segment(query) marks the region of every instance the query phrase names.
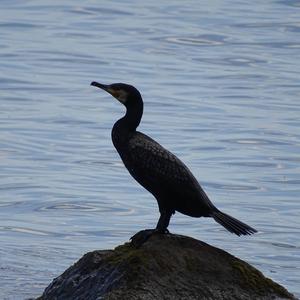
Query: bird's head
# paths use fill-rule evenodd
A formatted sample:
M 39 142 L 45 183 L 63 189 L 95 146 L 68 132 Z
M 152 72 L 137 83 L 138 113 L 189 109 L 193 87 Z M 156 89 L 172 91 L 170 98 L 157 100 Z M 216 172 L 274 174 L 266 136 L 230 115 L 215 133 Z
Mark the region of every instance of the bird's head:
M 130 85 L 122 83 L 116 83 L 108 85 L 106 85 L 93 81 L 91 85 L 102 89 L 109 93 L 120 102 L 126 106 L 127 107 L 134 104 L 141 99 L 141 96 L 138 90 L 134 87 Z

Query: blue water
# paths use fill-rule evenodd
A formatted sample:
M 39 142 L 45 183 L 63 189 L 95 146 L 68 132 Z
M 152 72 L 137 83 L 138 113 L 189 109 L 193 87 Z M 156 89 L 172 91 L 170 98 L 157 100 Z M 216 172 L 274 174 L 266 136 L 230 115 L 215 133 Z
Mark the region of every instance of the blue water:
M 49 282 L 87 251 L 110 248 L 124 242 L 138 230 L 155 226 L 158 216 L 157 202 L 128 175 L 111 143 L 110 132 L 112 125 L 124 113 L 124 109 L 108 94 L 89 86 L 90 81 L 96 80 L 103 83 L 126 82 L 135 85 L 142 93 L 145 103 L 145 112 L 140 130 L 150 135 L 179 156 L 190 168 L 218 207 L 258 229 L 259 233 L 251 237 L 239 238 L 229 234 L 211 219 L 194 219 L 176 213 L 171 222 L 170 231 L 195 237 L 230 252 L 254 265 L 267 276 L 284 285 L 290 291 L 300 296 L 300 80 L 300 2 L 296 0 L 282 1 L 173 1 L 145 3 L 141 1 L 0 0 L 0 192 L 0 299 L 23 299 L 40 295 Z

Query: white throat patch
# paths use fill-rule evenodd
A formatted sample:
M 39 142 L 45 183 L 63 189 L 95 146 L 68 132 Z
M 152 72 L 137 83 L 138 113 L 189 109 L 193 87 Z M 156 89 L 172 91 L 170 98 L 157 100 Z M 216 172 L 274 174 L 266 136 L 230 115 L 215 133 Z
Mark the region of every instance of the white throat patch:
M 127 92 L 123 90 L 120 90 L 116 93 L 118 93 L 117 97 L 116 97 L 120 102 L 124 104 L 127 100 L 128 94 Z

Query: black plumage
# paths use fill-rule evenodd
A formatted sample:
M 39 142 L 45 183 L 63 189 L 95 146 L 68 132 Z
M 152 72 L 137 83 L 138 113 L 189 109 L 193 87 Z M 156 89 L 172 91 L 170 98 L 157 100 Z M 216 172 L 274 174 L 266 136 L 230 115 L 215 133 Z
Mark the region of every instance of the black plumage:
M 218 210 L 212 203 L 194 176 L 184 163 L 173 154 L 158 143 L 148 136 L 136 130 L 141 120 L 143 112 L 143 100 L 138 90 L 130 85 L 119 83 L 109 85 L 105 85 L 93 81 L 91 85 L 98 87 L 108 92 L 126 106 L 126 115 L 115 123 L 112 130 L 112 141 L 129 173 L 146 189 L 157 199 L 160 213 L 160 217 L 155 230 L 148 230 L 146 235 L 150 235 L 154 232 L 166 233 L 171 216 L 177 211 L 189 216 L 196 217 L 211 217 L 229 231 L 238 235 L 249 235 L 255 233 L 255 229 L 240 221 Z

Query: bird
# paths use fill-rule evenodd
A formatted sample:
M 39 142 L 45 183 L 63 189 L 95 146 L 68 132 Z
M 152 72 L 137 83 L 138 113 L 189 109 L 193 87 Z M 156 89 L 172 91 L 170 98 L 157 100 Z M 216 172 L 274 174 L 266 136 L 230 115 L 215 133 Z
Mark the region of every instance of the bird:
M 138 245 L 143 244 L 151 235 L 157 233 L 162 234 L 169 233 L 168 228 L 171 217 L 175 212 L 179 212 L 185 215 L 198 218 L 201 217 L 210 217 L 230 232 L 239 236 L 255 234 L 257 230 L 233 217 L 219 210 L 211 201 L 195 177 L 186 165 L 175 155 L 169 151 L 149 136 L 137 130 L 143 114 L 143 100 L 141 94 L 134 86 L 123 83 L 104 84 L 94 81 L 90 84 L 107 92 L 125 106 L 126 110 L 126 114 L 114 124 L 111 133 L 112 142 L 125 166 L 133 178 L 156 198 L 160 214 L 156 227 L 153 229 L 147 229 L 138 233 L 131 238 Z

